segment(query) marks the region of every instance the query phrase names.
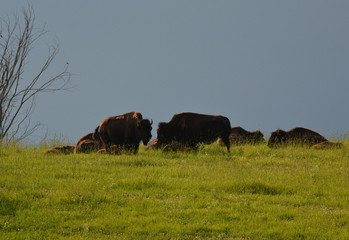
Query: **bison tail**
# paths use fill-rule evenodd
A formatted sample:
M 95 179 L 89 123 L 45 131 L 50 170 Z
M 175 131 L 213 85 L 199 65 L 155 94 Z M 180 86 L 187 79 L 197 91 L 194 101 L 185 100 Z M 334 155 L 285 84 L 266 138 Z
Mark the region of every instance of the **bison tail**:
M 94 132 L 92 136 L 92 139 L 99 139 L 99 131 L 100 127 L 98 125 Z

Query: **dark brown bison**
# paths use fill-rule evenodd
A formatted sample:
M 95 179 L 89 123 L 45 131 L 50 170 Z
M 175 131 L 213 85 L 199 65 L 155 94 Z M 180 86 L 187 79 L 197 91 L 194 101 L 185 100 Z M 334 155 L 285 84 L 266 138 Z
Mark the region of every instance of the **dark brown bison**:
M 94 133 L 89 133 L 80 138 L 77 143 L 75 149 L 74 153 L 87 153 L 96 152 L 103 147 L 102 142 L 101 142 L 99 137 L 99 133 L 96 133 L 95 137 L 94 134 Z
M 236 145 L 243 144 L 253 144 L 262 143 L 265 141 L 262 132 L 258 130 L 256 131 L 251 132 L 246 130 L 239 126 L 237 127 L 235 127 L 231 128 L 231 132 L 229 137 L 231 143 Z
M 277 130 L 272 133 L 270 139 L 269 137 L 268 146 L 272 148 L 284 145 L 296 145 L 311 146 L 328 140 L 318 133 L 315 132 L 309 129 L 304 128 L 300 127 L 296 127 L 288 131 L 287 132 L 280 129 Z
M 229 136 L 231 127 L 229 119 L 223 116 L 208 115 L 186 112 L 188 113 L 183 113 L 175 114 L 172 118 L 169 123 L 160 122 L 157 130 L 158 144 L 165 146 L 175 141 L 189 148 L 196 148 L 199 143 L 211 143 L 218 139 L 216 138 L 221 138 L 227 148 L 228 152 L 230 147 Z
M 46 154 L 70 154 L 74 152 L 75 146 L 71 146 L 68 145 L 64 146 L 54 147 L 45 151 Z
M 99 134 L 97 133 L 94 138 L 93 135 L 95 133 L 89 133 L 85 135 L 78 140 L 77 144 L 82 141 L 87 140 L 95 140 L 100 141 L 99 138 Z
M 102 146 L 100 142 L 101 141 L 89 140 L 85 140 L 81 141 L 76 145 L 74 153 L 89 153 L 96 152 L 103 147 Z
M 255 131 L 251 132 L 246 130 L 239 126 L 237 127 L 235 127 L 231 128 L 230 137 L 229 135 L 230 143 L 234 145 L 254 144 L 263 143 L 265 142 L 264 137 L 261 131 Z M 222 143 L 221 139 L 220 138 L 217 142 L 217 144 L 221 145 Z
M 147 145 L 152 136 L 151 134 L 152 126 L 151 128 L 152 123 L 147 119 L 143 119 L 141 113 L 137 112 L 130 112 L 125 114 L 108 118 L 102 121 L 100 125 L 96 129 L 93 136 L 96 138 L 97 133 L 103 145 L 108 153 L 110 145 L 116 145 L 122 149 L 132 152 L 136 154 L 138 151 L 140 141 L 142 141 L 144 145 Z

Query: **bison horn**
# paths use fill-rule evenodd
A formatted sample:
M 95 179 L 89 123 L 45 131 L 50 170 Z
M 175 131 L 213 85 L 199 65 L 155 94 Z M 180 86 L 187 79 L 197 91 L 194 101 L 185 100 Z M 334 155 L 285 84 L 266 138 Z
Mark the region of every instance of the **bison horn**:
M 150 125 L 154 124 L 153 123 L 153 120 L 151 119 Z

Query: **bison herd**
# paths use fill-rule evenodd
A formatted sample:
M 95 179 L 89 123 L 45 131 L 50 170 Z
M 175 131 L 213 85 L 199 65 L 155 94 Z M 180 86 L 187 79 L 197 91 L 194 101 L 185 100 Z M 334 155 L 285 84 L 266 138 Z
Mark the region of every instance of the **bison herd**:
M 75 146 L 64 146 L 52 148 L 46 151 L 46 153 L 61 153 L 65 154 L 74 153 L 88 153 L 95 152 L 100 153 L 119 154 L 126 152 L 137 154 L 140 142 L 147 146 L 147 149 L 157 149 L 177 151 L 188 151 L 197 149 L 200 144 L 209 144 L 217 141 L 217 144 L 225 146 L 228 152 L 230 151 L 230 145 L 257 144 L 266 142 L 261 131 L 250 132 L 240 127 L 232 127 L 228 118 L 223 116 L 201 114 L 188 112 L 175 114 L 169 122 L 159 122 L 157 130 L 157 138 L 149 143 L 152 137 L 151 131 L 153 121 L 148 119 L 143 119 L 142 113 L 136 112 L 131 112 L 121 115 L 107 118 L 98 125 L 94 132 L 87 134 L 80 138 Z M 271 148 L 290 145 L 298 145 L 311 147 L 319 149 L 330 148 L 338 148 L 343 144 L 330 142 L 323 136 L 309 129 L 297 127 L 288 131 L 284 131 L 280 129 L 272 132 L 267 144 Z

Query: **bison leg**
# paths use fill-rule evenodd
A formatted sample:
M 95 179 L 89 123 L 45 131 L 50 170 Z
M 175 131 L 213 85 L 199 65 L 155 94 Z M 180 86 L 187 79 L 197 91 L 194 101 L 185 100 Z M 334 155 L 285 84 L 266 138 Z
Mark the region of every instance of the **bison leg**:
M 125 144 L 127 145 L 123 145 L 121 148 L 125 151 L 130 154 L 137 154 L 139 146 L 140 145 L 134 144 Z
M 131 153 L 133 154 L 137 154 L 138 153 L 139 145 L 137 144 L 131 144 L 127 146 L 126 150 Z
M 139 149 L 139 145 L 135 145 L 133 149 L 133 154 L 137 154 Z
M 227 148 L 227 151 L 230 152 L 230 144 L 229 137 L 223 137 L 221 138 L 223 142 Z

